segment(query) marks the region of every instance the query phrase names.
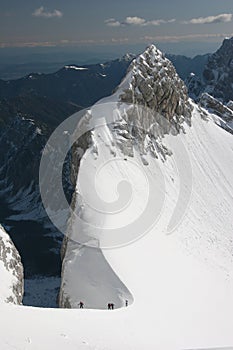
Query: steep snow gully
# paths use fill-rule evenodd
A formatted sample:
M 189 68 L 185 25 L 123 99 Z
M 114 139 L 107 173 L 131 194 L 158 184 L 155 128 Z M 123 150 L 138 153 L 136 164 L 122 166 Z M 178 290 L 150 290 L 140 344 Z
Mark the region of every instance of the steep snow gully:
M 76 115 L 77 130 L 66 143 L 67 148 L 73 144 L 72 177 L 76 187 L 70 210 L 60 192 L 63 151 L 61 142 L 57 148 L 51 141 L 44 153 L 45 157 L 40 173 L 42 197 L 49 216 L 60 230 L 64 232 L 62 277 L 59 300 L 60 306 L 74 309 L 43 309 L 0 304 L 0 348 L 4 350 L 15 349 L 50 349 L 131 350 L 224 348 L 233 346 L 233 256 L 232 252 L 233 228 L 231 211 L 233 204 L 233 161 L 233 136 L 217 124 L 217 116 L 201 108 L 188 98 L 187 91 L 170 62 L 152 45 L 131 64 L 127 75 L 115 93 L 80 114 Z M 49 173 L 54 168 L 51 189 L 43 175 Z M 65 121 L 60 130 L 67 137 L 70 125 Z M 105 310 L 109 302 L 115 303 L 115 311 Z M 48 151 L 59 149 L 56 156 L 48 157 Z M 84 310 L 76 310 L 80 301 L 85 302 Z M 129 306 L 125 307 L 125 300 L 129 300 Z M 64 224 L 68 218 L 68 226 Z

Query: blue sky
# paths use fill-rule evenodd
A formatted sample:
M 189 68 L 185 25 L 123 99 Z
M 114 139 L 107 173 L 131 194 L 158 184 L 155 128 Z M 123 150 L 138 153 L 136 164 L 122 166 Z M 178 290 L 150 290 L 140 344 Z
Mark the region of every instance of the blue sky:
M 224 37 L 233 35 L 233 0 L 159 0 L 119 0 L 115 1 L 107 0 L 71 0 L 67 1 L 61 0 L 38 1 L 16 0 L 0 0 L 0 48 L 13 47 L 76 47 L 84 45 L 93 47 L 99 45 L 107 46 L 114 45 L 130 45 L 156 43 L 176 45 L 181 47 L 187 43 L 198 43 L 203 46 L 212 43 L 220 43 Z

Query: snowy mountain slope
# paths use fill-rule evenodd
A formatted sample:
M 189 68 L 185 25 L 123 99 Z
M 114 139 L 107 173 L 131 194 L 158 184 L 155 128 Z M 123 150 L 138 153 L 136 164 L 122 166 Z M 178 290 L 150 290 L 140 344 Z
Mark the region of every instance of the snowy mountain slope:
M 23 268 L 19 254 L 16 248 L 12 242 L 10 238 L 1 225 L 0 226 L 0 274 L 1 278 L 0 289 L 0 303 L 4 302 L 18 304 L 22 304 L 23 292 Z
M 173 234 L 166 235 L 166 223 L 175 204 L 167 198 L 164 210 L 167 214 L 162 217 L 156 228 L 134 244 L 117 249 L 104 251 L 104 255 L 114 270 L 130 290 L 134 298 L 134 302 L 131 306 L 113 311 L 87 310 L 47 310 L 23 307 L 20 308 L 1 306 L 1 313 L 5 317 L 0 319 L 1 336 L 0 341 L 1 349 L 6 350 L 13 348 L 22 349 L 26 346 L 35 349 L 97 349 L 154 349 L 224 348 L 232 346 L 233 342 L 231 325 L 233 312 L 232 291 L 232 227 L 230 211 L 232 204 L 232 184 L 231 179 L 232 165 L 229 166 L 229 156 L 232 156 L 233 145 L 232 136 L 213 123 L 211 119 L 207 122 L 200 117 L 196 109 L 193 114 L 193 126 L 187 127 L 186 134 L 166 137 L 166 143 L 173 147 L 178 137 L 182 137 L 183 144 L 189 149 L 193 167 L 193 194 L 185 220 Z M 178 190 L 176 185 L 177 177 L 171 156 L 163 165 L 166 170 L 167 191 L 175 195 Z M 12 326 L 16 330 L 13 338 L 10 330 Z M 170 177 L 171 174 L 175 176 L 173 182 Z
M 88 222 L 77 228 L 76 221 L 72 221 L 71 231 L 64 247 L 63 268 L 60 302 L 61 306 L 76 307 L 81 299 L 90 310 L 46 310 L 23 307 L 0 306 L 4 319 L 0 318 L 0 349 L 7 350 L 13 348 L 51 349 L 126 350 L 157 349 L 168 350 L 229 347 L 233 345 L 232 323 L 233 313 L 233 275 L 232 236 L 233 228 L 231 210 L 233 203 L 232 164 L 233 142 L 232 135 L 216 125 L 211 114 L 203 111 L 188 98 L 185 89 L 170 65 L 156 48 L 151 47 L 146 53 L 133 62 L 130 71 L 114 95 L 100 102 L 91 109 L 98 126 L 89 133 L 90 139 L 78 165 L 76 192 L 74 199 L 75 211 Z M 152 113 L 145 114 L 137 113 L 128 105 L 143 98 L 144 105 L 152 107 Z M 116 310 L 92 310 L 106 308 L 107 302 L 115 302 Z M 131 192 L 126 185 L 122 180 L 131 184 Z M 96 205 L 100 203 L 102 210 L 96 211 Z M 124 308 L 127 297 L 131 305 Z M 166 118 L 158 116 L 158 111 L 164 113 Z M 108 119 L 109 112 L 113 116 L 111 124 Z M 117 113 L 116 104 L 119 111 L 123 105 L 122 114 Z M 80 240 L 90 246 L 80 246 Z M 11 326 L 16 330 L 12 338 Z M 138 75 L 139 84 L 133 84 Z M 152 82 L 148 85 L 143 83 L 148 79 Z M 143 215 L 148 210 L 147 221 Z M 178 200 L 180 211 L 176 212 Z M 155 105 L 152 99 L 157 96 Z
M 81 248 L 77 242 L 92 240 L 101 241 L 96 243 L 102 247 L 116 246 L 125 244 L 125 236 L 134 236 L 135 232 L 127 227 L 130 219 L 134 223 L 136 216 L 140 217 L 144 210 L 143 206 L 148 198 L 147 180 L 140 172 L 140 168 L 149 163 L 145 155 L 158 158 L 159 153 L 164 159 L 169 152 L 162 142 L 162 136 L 173 128 L 172 132 L 178 133 L 184 121 L 190 122 L 192 106 L 188 100 L 186 87 L 178 76 L 171 62 L 164 57 L 162 53 L 153 46 L 151 46 L 131 64 L 129 72 L 113 96 L 100 101 L 91 110 L 94 119 L 98 120 L 99 116 L 103 124 L 91 132 L 91 143 L 89 140 L 89 147 L 81 160 L 79 168 L 76 190 L 77 202 L 74 206 L 79 218 L 80 214 L 91 226 L 86 228 L 82 226 L 77 228 L 75 222 L 69 237 L 73 238 L 68 242 L 63 263 L 62 282 L 60 297 L 60 306 L 77 307 L 80 300 L 85 299 L 89 308 L 105 308 L 108 302 L 107 298 L 114 301 L 116 307 L 124 306 L 126 300 L 133 300 L 129 293 L 120 282 L 109 283 L 112 279 L 110 271 L 103 274 L 108 279 L 103 281 L 101 275 L 95 283 L 95 293 L 87 293 L 91 281 L 95 280 L 94 276 L 99 276 L 99 265 L 102 269 L 107 268 L 107 263 L 102 257 L 102 253 L 97 249 Z M 116 200 L 111 190 L 124 178 L 132 184 L 135 192 L 134 203 L 124 212 L 109 218 L 103 213 L 109 210 L 111 202 Z M 114 114 L 114 100 L 126 102 L 119 109 L 129 108 L 124 115 L 118 118 L 117 113 L 111 125 L 101 115 Z M 106 198 L 107 202 L 104 206 L 102 214 L 94 212 L 89 206 L 90 202 L 98 209 L 99 201 L 95 199 L 96 184 L 98 187 L 98 178 L 101 185 L 98 192 Z M 120 223 L 126 226 L 127 233 L 122 228 L 115 243 L 114 238 L 109 232 L 104 233 L 102 229 L 106 226 L 115 227 Z M 148 114 L 142 112 L 137 115 L 132 107 L 133 101 L 139 105 L 143 103 L 149 105 Z M 96 169 L 101 169 L 95 184 L 93 182 L 96 175 Z M 152 204 L 155 208 L 155 214 L 151 213 L 153 218 L 158 210 L 153 199 Z M 100 238 L 95 228 L 98 224 L 101 229 Z M 155 189 L 162 184 L 153 181 Z M 81 194 L 85 202 L 80 201 L 80 190 L 85 192 Z M 106 171 L 101 165 L 108 163 Z M 82 283 L 76 283 L 73 275 Z M 89 262 L 95 261 L 93 269 Z M 104 296 L 102 289 L 104 283 L 105 292 Z M 163 113 L 164 117 L 159 117 L 159 113 Z M 135 202 L 141 203 L 139 207 Z
M 110 248 L 102 250 L 106 261 L 131 293 L 133 303 L 128 314 L 130 326 L 125 332 L 137 329 L 133 348 L 170 348 L 176 348 L 232 345 L 233 339 L 229 325 L 232 319 L 233 303 L 233 275 L 232 239 L 233 225 L 231 215 L 231 208 L 233 203 L 231 174 L 233 170 L 233 163 L 228 161 L 232 159 L 233 145 L 232 136 L 217 126 L 211 116 L 187 99 L 180 80 L 175 75 L 170 79 L 172 69 L 156 49 L 153 47 L 132 63 L 130 71 L 118 90 L 114 95 L 99 102 L 107 108 L 112 101 L 123 100 L 129 102 L 142 100 L 156 111 L 163 112 L 173 129 L 163 129 L 161 120 L 157 121 L 161 134 L 154 139 L 150 133 L 134 132 L 134 139 L 129 127 L 131 121 L 129 110 L 125 119 L 114 120 L 113 126 L 109 126 L 103 116 L 102 126 L 92 132 L 92 144 L 86 152 L 81 161 L 78 175 L 76 211 L 92 225 L 83 227 L 83 232 L 78 232 L 74 221 L 74 230 L 71 235 L 72 241 L 68 242 L 64 259 L 61 292 L 65 294 L 69 301 L 69 306 L 77 307 L 79 300 L 87 301 L 87 308 L 104 308 L 109 301 L 114 300 L 117 308 L 123 307 L 120 312 L 125 315 L 124 302 L 128 297 L 120 288 L 105 289 L 104 301 L 102 287 L 106 287 L 106 281 L 99 279 L 93 283 L 81 274 L 90 276 L 101 268 L 103 260 L 96 257 L 100 249 L 82 246 L 83 252 L 89 252 L 88 259 L 81 254 L 79 242 L 83 240 L 87 244 L 98 241 L 100 246 Z M 130 224 L 143 214 L 148 199 L 145 179 L 152 178 L 156 195 L 156 201 L 151 209 L 157 220 L 144 237 L 132 243 L 135 233 L 135 226 Z M 167 236 L 167 228 L 175 209 L 181 186 L 180 181 L 184 181 L 183 187 L 191 186 L 191 198 L 182 221 L 171 234 Z M 117 200 L 116 188 L 122 179 L 126 179 L 130 182 L 134 196 L 130 205 L 119 213 L 111 216 L 107 210 L 109 206 Z M 92 212 L 96 204 L 94 189 L 106 201 L 101 209 L 107 212 L 103 216 Z M 117 234 L 126 227 L 129 241 L 127 246 L 118 236 L 109 236 L 109 228 L 115 229 L 119 227 Z M 153 93 L 156 89 L 157 97 L 164 98 L 159 92 L 161 88 L 168 97 L 163 105 L 159 99 L 154 105 Z M 184 157 L 186 149 L 192 168 L 192 183 L 190 183 L 188 164 Z M 145 114 L 140 121 L 145 132 L 145 124 L 152 121 Z M 174 99 L 172 87 L 180 86 Z M 181 180 L 177 168 L 177 162 L 184 176 Z M 157 81 L 152 79 L 150 72 L 156 72 Z M 89 287 L 94 292 L 95 298 L 90 298 Z M 141 319 L 146 320 L 144 328 L 141 323 Z M 163 180 L 165 184 L 165 194 L 163 190 Z M 148 84 L 148 78 L 154 85 Z M 192 114 L 190 127 L 190 110 Z M 81 203 L 78 197 L 82 194 Z M 92 183 L 94 176 L 95 188 Z M 183 203 L 184 209 L 188 203 Z M 161 212 L 159 206 L 163 204 Z M 130 319 L 131 312 L 134 317 Z

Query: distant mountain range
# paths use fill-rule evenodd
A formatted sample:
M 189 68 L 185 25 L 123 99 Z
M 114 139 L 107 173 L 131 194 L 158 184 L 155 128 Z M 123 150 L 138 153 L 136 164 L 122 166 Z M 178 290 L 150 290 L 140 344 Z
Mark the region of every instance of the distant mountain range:
M 34 62 L 13 64 L 13 63 L 0 63 L 0 79 L 5 80 L 15 80 L 31 74 L 32 72 L 36 73 L 51 74 L 58 71 L 63 67 L 67 65 L 74 65 L 75 60 L 65 60 L 67 61 L 49 62 Z M 201 75 L 204 67 L 210 54 L 198 55 L 193 58 L 188 57 L 184 55 L 166 54 L 166 56 L 175 66 L 177 71 L 182 79 L 184 79 L 192 72 L 198 75 Z M 75 64 L 75 65 L 88 66 L 91 71 L 92 66 L 97 66 L 101 62 L 98 58 L 90 60 L 91 62 L 86 61 L 81 63 L 79 58 Z M 103 60 L 102 63 L 107 62 L 109 63 L 114 60 Z M 137 56 L 130 54 L 133 58 Z
M 125 73 L 133 57 L 131 55 L 127 55 L 120 59 L 111 61 L 104 64 L 88 65 L 82 67 L 75 65 L 67 65 L 55 73 L 49 74 L 32 73 L 20 79 L 5 81 L 0 79 L 0 98 L 12 98 L 18 96 L 42 96 L 51 99 L 55 99 L 84 107 L 91 105 L 101 98 L 111 93 L 114 88 L 119 84 Z

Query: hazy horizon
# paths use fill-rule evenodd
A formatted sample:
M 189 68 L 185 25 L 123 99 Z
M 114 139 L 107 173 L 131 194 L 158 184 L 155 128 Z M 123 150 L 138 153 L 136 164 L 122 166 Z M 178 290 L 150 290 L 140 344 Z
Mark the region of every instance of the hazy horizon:
M 89 63 L 110 59 L 119 58 L 128 52 L 136 55 L 144 51 L 144 49 L 150 44 L 136 44 L 134 45 L 117 45 L 87 46 L 77 47 L 73 46 L 67 47 L 46 47 L 24 48 L 0 48 L 0 64 L 22 64 L 40 62 L 46 63 L 47 62 L 63 62 L 73 60 L 78 62 Z M 197 55 L 202 55 L 214 52 L 221 46 L 223 39 L 218 42 L 203 43 L 195 42 L 186 42 L 181 45 L 178 43 L 159 43 L 153 42 L 157 47 L 165 53 L 171 54 L 182 55 L 189 57 L 193 57 Z
M 233 36 L 232 25 L 233 19 L 232 6 L 228 0 L 197 0 L 193 2 L 185 0 L 177 0 L 173 2 L 166 0 L 161 1 L 157 0 L 120 0 L 111 3 L 107 0 L 100 0 L 95 4 L 90 0 L 71 0 L 67 3 L 63 0 L 47 0 L 42 2 L 38 0 L 31 2 L 27 0 L 14 0 L 10 2 L 6 0 L 1 0 L 0 21 L 0 49 L 1 59 L 19 55 L 27 59 L 26 55 L 48 56 L 58 52 L 61 57 L 67 57 L 71 54 L 84 56 L 87 61 L 95 56 L 104 58 L 118 57 L 127 52 L 138 53 L 144 50 L 149 44 L 154 43 L 165 52 L 193 56 L 215 51 L 221 44 L 223 38 Z

